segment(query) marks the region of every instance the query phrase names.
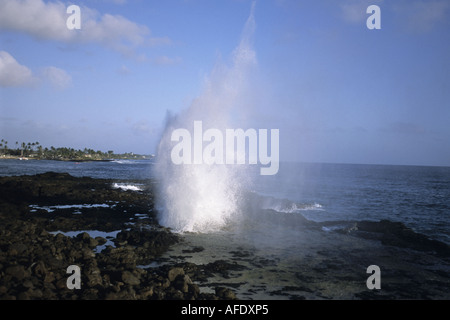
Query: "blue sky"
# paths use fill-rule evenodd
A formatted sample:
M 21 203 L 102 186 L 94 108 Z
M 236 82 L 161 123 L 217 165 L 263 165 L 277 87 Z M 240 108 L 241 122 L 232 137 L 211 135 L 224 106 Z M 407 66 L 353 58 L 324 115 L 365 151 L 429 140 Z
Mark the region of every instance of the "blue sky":
M 445 0 L 359 0 L 332 1 L 258 0 L 255 7 L 256 29 L 253 38 L 257 61 L 257 69 L 249 96 L 254 101 L 248 111 L 243 110 L 249 127 L 280 128 L 280 160 L 291 161 L 432 165 L 450 166 L 450 2 Z M 16 141 L 39 142 L 44 146 L 62 146 L 119 152 L 154 153 L 163 127 L 167 111 L 176 113 L 185 108 L 202 92 L 205 80 L 218 63 L 229 63 L 251 9 L 252 0 L 181 0 L 159 1 L 128 0 L 56 1 L 30 0 L 0 0 L 0 135 L 12 147 Z M 368 30 L 366 8 L 373 3 L 381 8 L 381 30 Z M 77 4 L 81 10 L 81 30 L 68 30 L 66 7 Z

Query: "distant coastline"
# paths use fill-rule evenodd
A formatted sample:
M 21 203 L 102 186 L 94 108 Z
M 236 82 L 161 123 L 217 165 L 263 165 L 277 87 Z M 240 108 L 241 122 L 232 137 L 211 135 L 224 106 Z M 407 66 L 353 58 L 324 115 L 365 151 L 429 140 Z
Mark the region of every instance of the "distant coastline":
M 67 158 L 56 158 L 34 157 L 25 157 L 6 155 L 0 155 L 0 160 L 37 160 L 45 160 L 60 161 L 83 162 L 94 162 L 92 161 L 101 162 L 108 162 L 118 160 L 147 160 L 151 159 L 155 157 L 154 155 L 137 155 L 130 157 L 121 156 L 123 157 L 103 158 Z
M 125 153 L 116 153 L 111 150 L 105 152 L 98 150 L 97 151 L 87 148 L 77 150 L 73 148 L 61 147 L 56 148 L 52 146 L 50 148 L 44 147 L 38 142 L 28 143 L 23 142 L 19 144 L 19 142 L 15 141 L 15 148 L 9 147 L 6 140 L 2 139 L 0 143 L 0 159 L 35 160 L 46 160 L 69 161 L 78 162 L 99 161 L 128 160 L 147 160 L 155 157 L 152 154 L 144 155 L 131 152 Z
M 54 159 L 46 158 L 30 157 L 10 156 L 6 156 L 2 155 L 1 157 L 0 155 L 0 160 L 21 160 L 25 161 L 32 160 L 46 160 L 57 161 L 78 162 L 108 162 L 116 160 L 118 160 L 114 158 L 112 159 L 76 159 L 66 158 Z M 119 159 L 122 160 L 126 160 L 123 158 Z M 151 157 L 147 158 L 150 159 L 150 158 Z
M 4 155 L 0 155 L 0 160 L 21 160 L 25 161 L 32 160 L 47 160 L 56 161 L 79 162 L 109 162 L 117 160 L 148 160 L 154 158 L 154 155 L 139 155 L 127 156 L 122 154 L 118 154 L 111 158 L 74 158 L 62 157 L 54 158 L 50 157 L 28 156 L 27 157 L 21 156 Z

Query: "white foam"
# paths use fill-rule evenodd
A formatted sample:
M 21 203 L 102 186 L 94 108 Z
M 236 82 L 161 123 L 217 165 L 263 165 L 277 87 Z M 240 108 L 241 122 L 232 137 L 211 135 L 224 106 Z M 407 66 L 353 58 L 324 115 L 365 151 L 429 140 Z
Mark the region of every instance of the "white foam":
M 318 210 L 322 211 L 323 210 L 323 206 L 319 204 L 316 203 L 312 204 L 301 204 L 293 203 L 289 206 L 285 206 L 281 204 L 277 205 L 274 205 L 270 207 L 266 207 L 265 209 L 272 209 L 279 212 L 288 213 L 293 213 L 301 211 L 309 211 Z
M 132 162 L 129 160 L 113 160 L 110 162 L 114 163 L 123 164 L 129 164 Z
M 112 187 L 117 189 L 121 189 L 125 191 L 131 190 L 132 191 L 142 191 L 142 188 L 140 186 L 131 184 L 119 183 L 114 183 L 112 186 Z
M 282 213 L 295 213 L 303 211 L 325 211 L 322 205 L 316 202 L 312 203 L 300 203 L 296 202 L 286 199 L 281 199 L 266 195 L 262 195 L 254 192 L 252 198 L 251 196 L 252 201 L 257 203 L 257 207 L 263 209 L 270 209 Z
M 107 204 L 75 204 L 71 205 L 59 205 L 47 206 L 29 205 L 30 209 L 31 208 L 30 212 L 35 212 L 38 210 L 45 210 L 50 213 L 56 211 L 54 210 L 63 209 L 73 209 L 92 208 L 96 208 L 100 207 L 105 208 L 112 208 L 116 205 L 115 204 L 111 205 Z M 76 214 L 80 214 L 81 212 L 77 210 L 72 213 Z
M 322 205 L 318 203 L 313 203 L 315 204 L 305 205 L 301 208 L 299 208 L 297 209 L 301 211 L 308 210 L 317 210 L 322 211 L 324 210 Z
M 238 187 L 233 179 L 231 173 L 226 170 L 224 166 L 210 167 L 204 165 L 175 168 L 170 174 L 171 179 L 164 184 L 165 202 L 164 211 L 160 218 L 160 224 L 170 227 L 179 232 L 210 232 L 219 229 L 224 226 L 227 222 L 237 211 L 237 198 Z

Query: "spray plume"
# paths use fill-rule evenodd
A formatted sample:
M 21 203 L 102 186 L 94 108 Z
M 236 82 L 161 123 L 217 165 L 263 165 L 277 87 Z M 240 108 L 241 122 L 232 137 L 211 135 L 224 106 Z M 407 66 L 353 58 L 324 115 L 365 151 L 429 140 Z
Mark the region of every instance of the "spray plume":
M 160 224 L 179 232 L 210 232 L 223 228 L 229 220 L 236 217 L 239 213 L 239 197 L 246 178 L 243 168 L 238 166 L 198 164 L 174 164 L 171 160 L 171 150 L 173 146 L 171 139 L 172 132 L 178 128 L 184 128 L 193 133 L 193 121 L 202 121 L 204 127 L 210 127 L 224 130 L 231 126 L 231 116 L 242 103 L 248 89 L 249 75 L 256 64 L 256 56 L 252 46 L 252 38 L 255 29 L 254 12 L 254 2 L 244 28 L 240 42 L 233 52 L 231 65 L 227 66 L 222 63 L 217 65 L 206 82 L 206 86 L 202 94 L 192 102 L 189 108 L 176 115 L 169 115 L 166 121 L 166 125 L 158 147 L 155 174 L 159 181 L 157 205 L 159 209 L 159 220 Z

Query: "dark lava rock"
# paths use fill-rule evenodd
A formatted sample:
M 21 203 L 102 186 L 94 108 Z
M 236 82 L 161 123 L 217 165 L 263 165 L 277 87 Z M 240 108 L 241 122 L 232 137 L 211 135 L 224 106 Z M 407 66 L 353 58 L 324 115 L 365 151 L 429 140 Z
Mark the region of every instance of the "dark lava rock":
M 183 248 L 182 253 L 196 253 L 204 251 L 204 248 L 200 246 L 196 246 L 191 249 L 184 249 Z
M 204 266 L 205 271 L 211 273 L 217 273 L 221 275 L 221 276 L 225 278 L 229 278 L 229 271 L 239 271 L 243 270 L 248 269 L 247 267 L 240 265 L 235 262 L 230 263 L 224 260 L 218 260 Z
M 44 300 L 57 299 L 71 300 L 88 299 L 221 299 L 232 300 L 237 295 L 223 284 L 211 284 L 208 278 L 214 276 L 230 277 L 232 272 L 248 269 L 234 261 L 219 260 L 203 265 L 188 263 L 170 263 L 156 267 L 140 267 L 152 264 L 174 244 L 179 242 L 179 236 L 158 225 L 152 199 L 153 195 L 151 183 L 141 192 L 123 192 L 111 187 L 114 181 L 104 179 L 76 178 L 67 174 L 47 173 L 34 176 L 0 177 L 0 299 L 40 299 Z M 417 255 L 419 261 L 423 255 L 420 251 L 432 252 L 448 259 L 450 252 L 448 245 L 430 239 L 407 228 L 403 224 L 383 220 L 379 222 L 362 221 L 355 223 L 355 228 L 346 232 L 352 235 L 377 239 L 387 246 L 417 250 L 408 259 Z M 238 248 L 232 252 L 232 260 L 247 261 L 253 267 L 259 268 L 273 266 L 276 272 L 277 261 L 255 257 L 250 253 Z M 73 238 L 60 232 L 81 230 L 119 231 L 113 246 L 107 245 L 101 252 L 97 252 L 97 246 L 106 243 L 106 239 L 99 237 L 93 238 L 85 231 Z M 402 292 L 410 292 L 409 284 L 414 283 L 419 287 L 425 285 L 425 281 L 419 282 L 411 274 L 404 283 L 391 282 L 393 297 L 405 297 Z M 69 275 L 66 271 L 69 265 L 79 266 L 81 273 L 81 289 L 72 290 L 66 287 Z M 41 208 L 48 206 L 57 206 L 66 204 L 107 204 L 101 207 L 77 208 L 77 215 L 70 209 L 55 209 L 52 213 Z M 426 278 L 426 283 L 449 278 L 445 269 L 427 270 L 434 277 Z M 431 297 L 440 295 L 427 290 L 425 295 L 418 291 L 413 297 Z M 202 293 L 199 286 L 216 287 L 215 293 Z M 389 276 L 384 269 L 383 290 L 389 289 Z M 341 264 L 331 259 L 325 267 L 337 269 Z M 307 223 L 299 214 L 298 224 L 316 228 L 315 224 Z M 193 253 L 204 251 L 202 247 L 187 248 L 184 253 Z M 135 219 L 136 213 L 144 213 L 150 217 L 142 220 Z M 265 210 L 264 218 L 273 219 L 276 213 Z M 314 276 L 304 276 L 299 279 L 305 282 L 313 282 Z M 435 261 L 428 257 L 422 264 L 432 266 Z M 309 293 L 308 288 L 300 287 L 286 287 Z M 326 255 L 334 255 L 329 251 L 325 250 Z M 355 298 L 367 298 L 363 294 Z M 354 260 L 359 261 L 356 252 Z
M 216 296 L 220 299 L 227 300 L 235 300 L 237 299 L 235 294 L 231 289 L 223 287 L 217 287 L 215 288 L 215 292 Z
M 117 234 L 116 238 L 115 243 L 119 245 L 121 244 L 125 244 L 133 246 L 142 246 L 146 247 L 147 251 L 151 254 L 156 256 L 164 252 L 172 245 L 178 242 L 178 237 L 170 232 L 166 229 L 160 227 L 160 230 L 145 230 L 147 229 L 139 230 L 124 230 Z
M 27 270 L 25 270 L 25 267 L 21 265 L 14 265 L 7 267 L 5 270 L 5 274 L 6 276 L 10 276 L 13 278 L 18 281 L 24 281 L 22 280 L 30 275 L 30 272 Z
M 170 269 L 168 273 L 168 278 L 170 282 L 172 282 L 179 276 L 185 276 L 184 269 L 180 267 L 175 267 L 171 269 Z
M 430 239 L 423 234 L 417 233 L 400 222 L 394 222 L 387 220 L 382 220 L 378 222 L 370 221 L 361 221 L 356 223 L 355 231 L 360 232 L 367 232 L 381 234 L 381 240 L 383 244 L 405 248 L 408 248 L 420 251 L 424 251 L 435 252 L 438 256 L 450 257 L 450 246 L 442 242 L 436 240 Z
M 205 281 L 215 273 L 227 275 L 228 271 L 243 268 L 235 263 L 220 261 L 204 266 L 187 263 L 180 265 L 166 265 L 154 268 L 142 269 L 137 265 L 148 265 L 179 241 L 179 237 L 157 224 L 153 204 L 153 195 L 151 183 L 141 192 L 122 192 L 111 187 L 114 181 L 105 179 L 77 178 L 64 173 L 51 172 L 32 176 L 0 177 L 0 299 L 44 299 L 63 299 L 67 300 L 90 299 L 235 299 L 233 292 L 218 290 L 219 295 L 201 293 L 197 281 Z M 120 231 L 114 240 L 115 246 L 108 245 L 98 253 L 95 248 L 106 243 L 106 239 L 101 237 L 92 238 L 88 232 L 81 232 L 75 237 L 66 236 L 62 232 L 79 230 Z M 69 275 L 66 271 L 70 265 L 79 266 L 81 275 L 81 289 L 70 289 L 66 286 Z M 84 206 L 73 209 L 61 205 L 108 204 L 101 206 Z M 148 218 L 140 220 L 134 219 L 137 213 L 146 213 Z M 202 246 L 191 249 L 192 253 L 203 251 Z M 55 206 L 53 211 L 44 210 L 46 206 Z
M 188 275 L 179 275 L 174 279 L 173 284 L 174 288 L 184 293 L 188 293 L 189 289 L 189 285 L 192 285 L 193 283 Z
M 131 272 L 126 270 L 122 274 L 122 281 L 126 284 L 132 285 L 132 286 L 141 284 L 140 283 L 140 281 L 138 277 L 136 276 Z

